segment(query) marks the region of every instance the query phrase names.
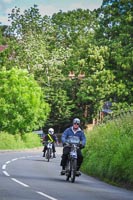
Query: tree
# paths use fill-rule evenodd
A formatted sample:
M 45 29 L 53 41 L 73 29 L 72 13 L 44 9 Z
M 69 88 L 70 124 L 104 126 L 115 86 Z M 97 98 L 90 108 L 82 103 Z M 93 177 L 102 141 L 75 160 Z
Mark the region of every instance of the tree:
M 24 132 L 28 132 L 43 126 L 47 118 L 50 111 L 50 108 L 48 104 L 44 101 L 43 96 L 41 89 L 35 80 L 33 76 L 29 75 L 27 71 L 20 69 L 14 68 L 8 71 L 4 69 L 0 72 L 0 78 L 1 82 L 0 89 L 0 130 L 2 131 L 6 131 L 13 134 L 17 132 L 23 133 Z
M 7 38 L 5 36 L 5 31 L 7 28 L 7 26 L 5 25 L 0 25 L 0 45 L 3 44 L 1 45 L 6 45 L 7 43 Z
M 38 6 L 36 5 L 32 6 L 34 7 L 29 8 L 29 9 L 24 11 L 24 14 L 21 14 L 20 12 L 20 8 L 16 8 L 18 7 L 13 8 L 11 13 L 9 14 L 8 18 L 11 23 L 11 24 L 6 31 L 7 34 L 11 36 L 16 36 L 20 38 L 22 38 L 28 30 L 34 34 L 39 33 L 41 30 L 42 32 L 42 22 L 43 24 L 42 18 L 39 12 Z
M 61 86 L 60 82 L 65 79 L 64 75 L 62 74 L 62 70 L 65 61 L 70 54 L 68 50 L 61 46 L 56 46 L 56 42 L 55 31 L 51 24 L 52 23 L 47 24 L 47 18 L 48 17 L 44 16 L 41 21 L 42 25 L 40 25 L 40 17 L 35 18 L 35 16 L 39 16 L 37 8 L 30 9 L 24 12 L 24 15 L 19 17 L 19 10 L 15 8 L 10 16 L 13 21 L 12 25 L 9 30 L 11 34 L 18 27 L 17 24 L 19 24 L 18 32 L 21 36 L 21 38 L 17 37 L 12 38 L 10 45 L 14 53 L 14 54 L 11 60 L 12 64 L 8 65 L 6 64 L 8 68 L 15 64 L 22 69 L 27 69 L 30 74 L 34 74 L 35 79 L 37 80 L 42 89 L 46 95 L 45 100 L 51 105 L 51 109 L 50 118 L 47 122 L 47 124 L 52 126 L 58 126 L 57 123 L 59 124 L 63 121 L 64 117 L 69 117 L 71 112 L 69 107 L 66 103 L 68 99 L 66 92 L 61 88 L 59 88 L 59 84 Z M 27 13 L 32 12 L 33 17 L 36 22 L 34 28 L 33 23 L 30 19 L 30 14 L 27 20 Z M 51 125 L 51 119 L 52 121 L 53 124 Z M 61 112 L 65 110 L 65 113 Z M 29 26 L 26 24 L 29 23 Z M 39 29 L 37 28 L 39 25 Z M 69 105 L 69 100 L 68 103 Z
M 131 105 L 133 101 L 133 75 L 132 77 L 133 70 L 132 63 L 133 65 L 132 58 L 133 50 L 132 52 L 133 36 L 132 26 L 133 16 L 133 9 L 132 11 L 133 5 L 131 0 L 104 0 L 100 10 L 98 10 L 99 21 L 99 25 L 100 25 L 96 35 L 97 44 L 101 45 L 105 45 L 108 46 L 110 56 L 106 60 L 106 69 L 110 69 L 113 73 L 115 77 L 115 81 L 117 82 L 117 86 L 114 92 L 114 97 L 115 101 L 123 107 L 121 108 L 125 107 L 126 104 Z
M 16 8 L 12 12 L 10 16 L 12 23 L 8 33 L 12 33 L 16 30 L 19 37 L 11 37 L 10 50 L 12 49 L 12 53 L 10 59 L 5 62 L 6 69 L 10 69 L 15 65 L 22 69 L 27 69 L 30 74 L 33 74 L 43 91 L 45 101 L 51 105 L 51 111 L 49 117 L 47 120 L 47 125 L 54 126 L 62 125 L 62 127 L 69 123 L 74 116 L 80 117 L 85 123 L 91 121 L 93 116 L 99 111 L 105 101 L 110 100 L 117 100 L 121 106 L 129 105 L 132 101 L 132 81 L 122 78 L 125 77 L 132 80 L 131 74 L 132 70 L 131 65 L 131 56 L 132 52 L 130 46 L 131 44 L 126 43 L 126 47 L 121 32 L 118 28 L 123 22 L 119 17 L 116 19 L 122 23 L 118 23 L 114 24 L 118 9 L 117 6 L 118 1 L 106 1 L 103 2 L 103 7 L 97 11 L 92 12 L 88 10 L 84 10 L 80 9 L 67 12 L 67 13 L 60 11 L 59 13 L 53 14 L 52 18 L 47 16 L 41 17 L 37 5 L 25 11 L 23 15 L 20 15 L 20 10 Z M 70 72 L 74 71 L 75 77 L 71 81 L 68 77 Z M 81 80 L 77 79 L 80 74 L 84 74 L 86 76 Z M 126 7 L 124 7 L 120 12 L 125 11 Z M 111 11 L 108 6 L 113 6 Z M 129 15 L 124 15 L 122 18 Z M 127 51 L 129 47 L 130 52 Z

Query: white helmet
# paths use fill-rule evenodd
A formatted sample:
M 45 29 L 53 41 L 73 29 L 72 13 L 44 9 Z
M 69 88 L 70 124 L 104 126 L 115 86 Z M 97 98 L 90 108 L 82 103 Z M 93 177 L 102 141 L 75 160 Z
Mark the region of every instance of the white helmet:
M 49 134 L 52 135 L 54 134 L 54 129 L 53 128 L 49 128 L 48 131 Z
M 75 118 L 74 120 L 73 118 L 73 124 L 76 124 L 74 123 L 79 124 L 80 124 L 80 119 L 79 118 Z

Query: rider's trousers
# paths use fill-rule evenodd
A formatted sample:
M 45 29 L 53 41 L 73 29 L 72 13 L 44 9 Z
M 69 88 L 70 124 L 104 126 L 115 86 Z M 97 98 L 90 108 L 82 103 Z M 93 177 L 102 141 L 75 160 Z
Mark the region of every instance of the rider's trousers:
M 65 168 L 67 161 L 68 155 L 70 151 L 70 147 L 66 146 L 66 148 L 64 145 L 63 152 L 61 162 L 60 166 L 61 165 L 65 170 Z M 79 150 L 78 148 L 77 153 L 77 170 L 79 170 L 81 165 L 83 161 L 83 156 L 80 148 Z

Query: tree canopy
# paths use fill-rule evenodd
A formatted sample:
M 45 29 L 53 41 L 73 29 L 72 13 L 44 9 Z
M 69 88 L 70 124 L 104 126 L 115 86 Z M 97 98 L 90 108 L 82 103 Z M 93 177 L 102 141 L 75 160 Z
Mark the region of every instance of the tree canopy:
M 23 12 L 25 14 L 20 14 L 20 8 L 14 8 L 9 16 L 12 25 L 6 29 L 7 36 L 11 39 L 8 43 L 8 51 L 3 54 L 1 53 L 3 59 L 1 63 L 1 72 L 3 66 L 8 70 L 13 69 L 15 65 L 20 69 L 26 69 L 30 75 L 33 75 L 43 92 L 43 100 L 50 105 L 51 110 L 46 122 L 44 118 L 45 128 L 51 126 L 55 127 L 58 131 L 69 125 L 74 117 L 79 117 L 84 125 L 93 119 L 101 109 L 105 101 L 111 101 L 113 111 L 116 112 L 121 109 L 128 109 L 132 106 L 133 98 L 132 55 L 133 54 L 132 47 L 132 5 L 131 0 L 122 1 L 110 0 L 105 0 L 100 8 L 94 11 L 78 9 L 72 11 L 55 13 L 50 17 L 46 16 L 41 16 L 37 4 Z M 71 79 L 69 74 L 74 74 Z
M 22 69 L 12 68 L 13 69 L 6 71 L 8 70 L 4 69 L 0 72 L 0 78 L 1 82 L 0 89 L 0 130 L 3 131 L 7 131 L 10 133 L 24 132 L 28 132 L 36 129 L 37 128 L 42 127 L 48 116 L 50 109 L 49 105 L 44 101 L 41 88 L 36 81 L 35 81 L 33 76 L 29 75 L 27 71 Z

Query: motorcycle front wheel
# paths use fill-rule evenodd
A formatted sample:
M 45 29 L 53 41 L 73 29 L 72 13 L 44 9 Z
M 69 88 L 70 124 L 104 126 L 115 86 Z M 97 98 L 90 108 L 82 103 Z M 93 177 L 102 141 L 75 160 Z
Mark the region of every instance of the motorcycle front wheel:
M 66 181 L 69 181 L 69 179 L 71 176 L 70 164 L 70 160 L 68 160 L 66 166 Z
M 49 162 L 51 155 L 51 150 L 52 149 L 48 148 L 46 154 L 47 161 Z
M 70 164 L 71 172 L 71 182 L 74 183 L 75 181 L 76 174 L 77 166 L 77 159 L 72 159 Z

